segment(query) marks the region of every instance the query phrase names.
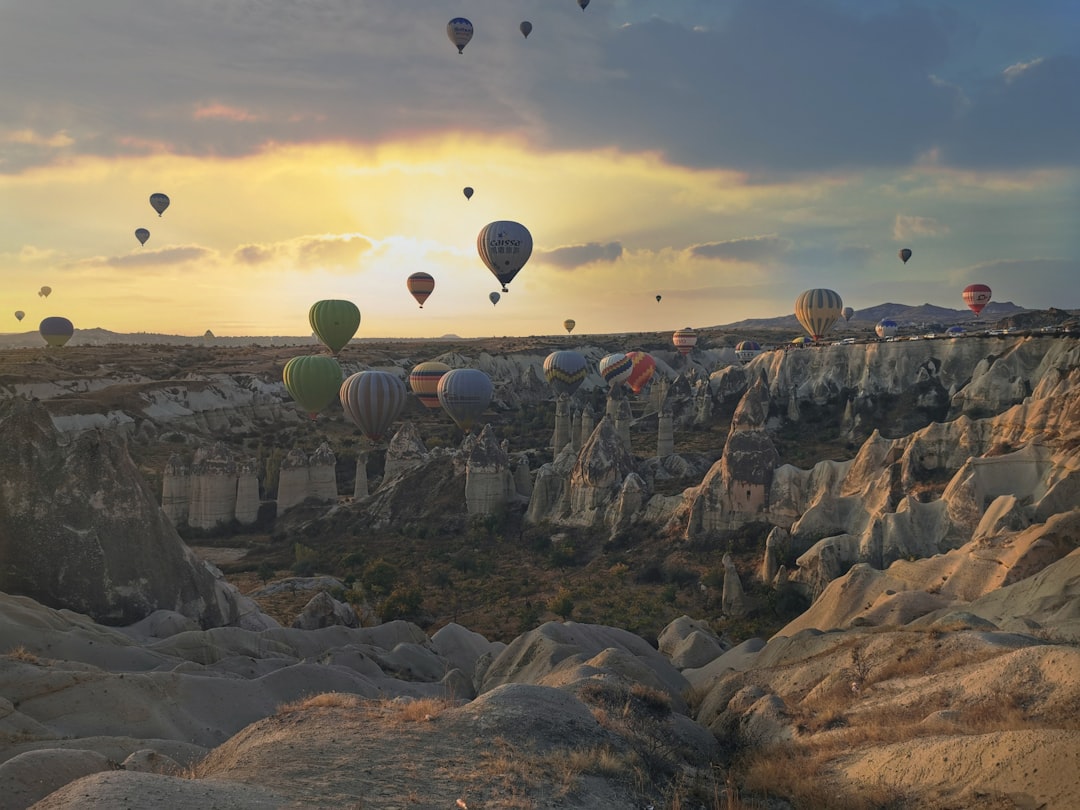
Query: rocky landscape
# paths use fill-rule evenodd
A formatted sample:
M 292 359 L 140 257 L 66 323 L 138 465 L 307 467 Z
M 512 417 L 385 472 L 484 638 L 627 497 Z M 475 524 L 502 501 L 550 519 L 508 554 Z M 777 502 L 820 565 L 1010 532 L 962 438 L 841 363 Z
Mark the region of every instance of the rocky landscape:
M 1080 800 L 1080 340 L 1069 334 L 975 336 L 768 351 L 742 366 L 725 336 L 713 333 L 684 358 L 653 334 L 631 338 L 657 358 L 657 376 L 643 395 L 607 397 L 594 371 L 573 399 L 555 402 L 543 379 L 542 360 L 554 348 L 575 348 L 594 363 L 629 338 L 350 345 L 341 356 L 346 372 L 375 367 L 406 377 L 413 364 L 431 358 L 488 372 L 496 392 L 484 429 L 464 438 L 442 415 L 410 402 L 393 439 L 374 447 L 333 411 L 312 422 L 287 400 L 279 370 L 297 348 L 148 346 L 10 350 L 0 354 L 0 676 L 0 808 L 150 807 L 1070 808 Z

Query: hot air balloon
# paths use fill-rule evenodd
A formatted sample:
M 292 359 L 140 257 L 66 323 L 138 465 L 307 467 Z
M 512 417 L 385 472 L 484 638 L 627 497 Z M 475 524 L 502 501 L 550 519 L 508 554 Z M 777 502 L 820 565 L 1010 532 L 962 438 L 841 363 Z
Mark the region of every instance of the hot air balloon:
M 477 419 L 487 407 L 490 402 L 493 391 L 491 379 L 484 372 L 469 368 L 449 370 L 439 381 L 437 391 L 439 401 L 445 411 L 464 432 L 469 433 Z
M 650 354 L 640 351 L 636 351 L 626 354 L 631 361 L 631 370 L 626 380 L 627 385 L 634 394 L 640 394 L 653 376 L 656 366 L 655 360 Z
M 52 292 L 52 288 L 48 286 L 42 286 L 38 293 L 39 297 L 43 297 L 47 298 Z
M 962 292 L 963 299 L 967 306 L 978 316 L 986 305 L 990 302 L 992 293 L 991 288 L 983 284 L 973 284 L 966 287 Z
M 947 337 L 953 338 L 960 337 L 966 334 L 966 330 L 961 326 L 955 325 L 948 328 L 945 333 Z
M 407 393 L 404 383 L 393 373 L 376 370 L 365 370 L 349 376 L 340 386 L 339 397 L 346 415 L 371 442 L 378 442 L 384 437 L 404 404 Z
M 660 302 L 662 298 L 662 296 L 658 294 L 655 297 L 656 302 Z
M 150 236 L 150 231 L 145 228 L 139 228 L 135 230 L 135 236 L 141 245 L 145 245 Z
M 578 4 L 584 12 L 585 8 L 589 5 L 590 0 L 578 0 Z
M 841 311 L 841 313 L 846 322 L 849 322 L 854 315 L 855 312 L 853 308 L 849 306 L 845 306 Z
M 567 319 L 563 321 L 563 325 L 568 334 L 572 332 L 576 325 L 576 321 L 572 319 Z
M 410 275 L 407 280 L 407 287 L 409 291 L 422 308 L 424 304 L 434 289 L 435 284 L 434 279 L 430 274 L 423 272 L 417 272 Z
M 501 297 L 499 292 L 491 292 L 488 297 L 493 306 L 497 304 Z
M 912 256 L 912 251 L 907 248 L 902 248 L 898 253 L 899 258 L 901 259 L 905 265 Z
M 735 349 L 735 353 L 738 360 L 744 364 L 748 363 L 762 352 L 761 346 L 756 342 L 752 340 L 745 340 L 736 344 Z
M 423 405 L 431 410 L 441 407 L 437 392 L 439 380 L 452 368 L 446 364 L 436 361 L 428 361 L 419 364 L 412 369 L 409 378 L 409 385 L 412 391 Z
M 309 322 L 315 335 L 336 355 L 351 339 L 357 331 L 361 318 L 358 308 L 351 301 L 331 299 L 319 301 L 312 305 L 309 311 Z
M 507 292 L 507 286 L 526 263 L 531 255 L 533 244 L 530 232 L 522 224 L 512 221 L 494 221 L 483 227 L 477 236 L 477 248 L 481 259 L 502 285 L 502 292 Z
M 883 319 L 875 325 L 875 333 L 881 338 L 886 338 L 895 336 L 898 329 L 898 324 L 894 321 L 890 319 Z
M 793 346 L 800 347 L 804 347 L 811 344 L 811 339 L 806 336 L 801 336 L 794 338 L 791 342 Z
M 628 379 L 633 367 L 633 360 L 624 353 L 615 353 L 603 357 L 598 364 L 598 372 L 608 384 L 611 392 Z
M 39 332 L 49 346 L 56 347 L 61 347 L 67 343 L 72 336 L 74 329 L 71 321 L 63 317 L 47 317 L 40 322 Z
M 447 34 L 451 42 L 457 47 L 459 54 L 463 53 L 463 49 L 469 42 L 473 36 L 474 31 L 473 24 L 467 19 L 463 17 L 455 17 L 448 22 L 447 27 Z
M 547 381 L 558 394 L 572 395 L 580 386 L 587 376 L 587 361 L 583 355 L 575 351 L 564 350 L 554 352 L 546 357 L 543 364 L 544 374 Z
M 474 190 L 471 186 L 467 186 L 463 188 L 463 193 L 467 200 L 471 198 L 474 194 Z
M 150 195 L 149 201 L 152 208 L 157 212 L 160 217 L 170 204 L 170 199 L 165 193 L 154 193 Z
M 531 32 L 533 27 L 530 21 L 524 21 L 519 24 L 519 29 L 525 38 L 527 38 Z
M 814 341 L 820 341 L 840 316 L 843 305 L 840 297 L 836 292 L 826 289 L 812 289 L 804 292 L 798 297 L 795 303 L 795 316 Z
M 25 313 L 23 311 L 19 310 L 14 312 L 14 314 L 17 320 L 21 321 L 25 317 Z
M 680 355 L 686 356 L 690 353 L 696 344 L 698 339 L 696 332 L 691 327 L 686 327 L 675 332 L 671 338 Z
M 282 376 L 285 387 L 296 403 L 313 418 L 337 397 L 342 384 L 343 372 L 336 359 L 322 355 L 292 357 L 284 366 Z

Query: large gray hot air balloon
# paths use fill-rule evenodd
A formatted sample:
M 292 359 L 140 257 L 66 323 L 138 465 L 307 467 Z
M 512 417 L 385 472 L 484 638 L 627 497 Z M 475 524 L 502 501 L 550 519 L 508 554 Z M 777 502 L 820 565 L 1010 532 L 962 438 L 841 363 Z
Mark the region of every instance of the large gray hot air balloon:
M 477 420 L 490 403 L 493 391 L 493 384 L 487 374 L 475 369 L 463 368 L 450 370 L 440 378 L 437 389 L 438 399 L 444 410 L 464 432 L 469 433 Z
M 447 34 L 452 43 L 457 47 L 459 54 L 463 53 L 463 49 L 469 42 L 473 36 L 474 32 L 473 24 L 467 19 L 463 17 L 455 17 L 448 22 L 447 27 Z
M 407 394 L 405 384 L 395 375 L 389 372 L 374 370 L 365 370 L 351 375 L 341 384 L 339 395 L 345 413 L 367 438 L 374 442 L 380 441 L 388 431 L 404 404 Z
M 502 292 L 508 292 L 507 286 L 529 259 L 533 248 L 532 236 L 526 227 L 514 221 L 494 221 L 483 227 L 477 236 L 477 248 L 481 259 L 502 285 Z

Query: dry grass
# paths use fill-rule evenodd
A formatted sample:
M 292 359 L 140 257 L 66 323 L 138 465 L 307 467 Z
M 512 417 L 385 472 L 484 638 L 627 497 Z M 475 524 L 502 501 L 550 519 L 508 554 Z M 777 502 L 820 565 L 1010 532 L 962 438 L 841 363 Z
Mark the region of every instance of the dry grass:
M 353 694 L 333 692 L 328 692 L 305 697 L 287 703 L 281 704 L 276 708 L 278 715 L 323 708 L 350 709 L 359 708 L 364 702 L 362 698 Z
M 42 664 L 41 660 L 38 656 L 23 645 L 18 645 L 5 653 L 5 656 L 12 660 L 33 664 Z

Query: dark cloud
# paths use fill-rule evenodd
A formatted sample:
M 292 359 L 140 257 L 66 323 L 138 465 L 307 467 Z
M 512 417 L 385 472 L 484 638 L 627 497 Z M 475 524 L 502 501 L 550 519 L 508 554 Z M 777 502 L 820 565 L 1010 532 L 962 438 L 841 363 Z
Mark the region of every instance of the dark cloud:
M 585 149 L 603 147 L 655 151 L 685 165 L 735 167 L 756 174 L 829 170 L 842 167 L 904 166 L 934 148 L 952 165 L 1029 166 L 1076 162 L 1080 124 L 1080 69 L 1075 40 L 1064 40 L 1070 53 L 1022 54 L 979 72 L 948 70 L 975 52 L 980 5 L 732 0 L 721 14 L 702 2 L 706 24 L 698 27 L 689 2 L 661 20 L 665 4 L 645 1 L 574 15 L 561 8 L 536 8 L 529 41 L 516 34 L 520 13 L 500 0 L 474 0 L 470 8 L 478 33 L 459 57 L 444 34 L 446 10 L 434 2 L 404 4 L 345 0 L 189 0 L 173 4 L 126 0 L 96 0 L 92 3 L 17 3 L 4 10 L 5 46 L 0 52 L 0 99 L 9 131 L 37 132 L 5 152 L 0 171 L 10 172 L 77 152 L 104 155 L 150 153 L 226 156 L 248 154 L 268 144 L 343 139 L 365 142 L 448 129 L 525 135 L 544 147 Z M 57 148 L 58 132 L 75 143 Z
M 593 242 L 581 245 L 560 247 L 549 251 L 537 252 L 538 258 L 542 258 L 545 263 L 567 269 L 571 269 L 597 262 L 614 262 L 622 256 L 623 250 L 621 243 L 613 242 L 602 244 Z
M 790 240 L 776 236 L 756 236 L 696 245 L 688 249 L 691 255 L 701 258 L 730 260 L 744 262 L 761 262 L 775 259 L 791 249 Z

